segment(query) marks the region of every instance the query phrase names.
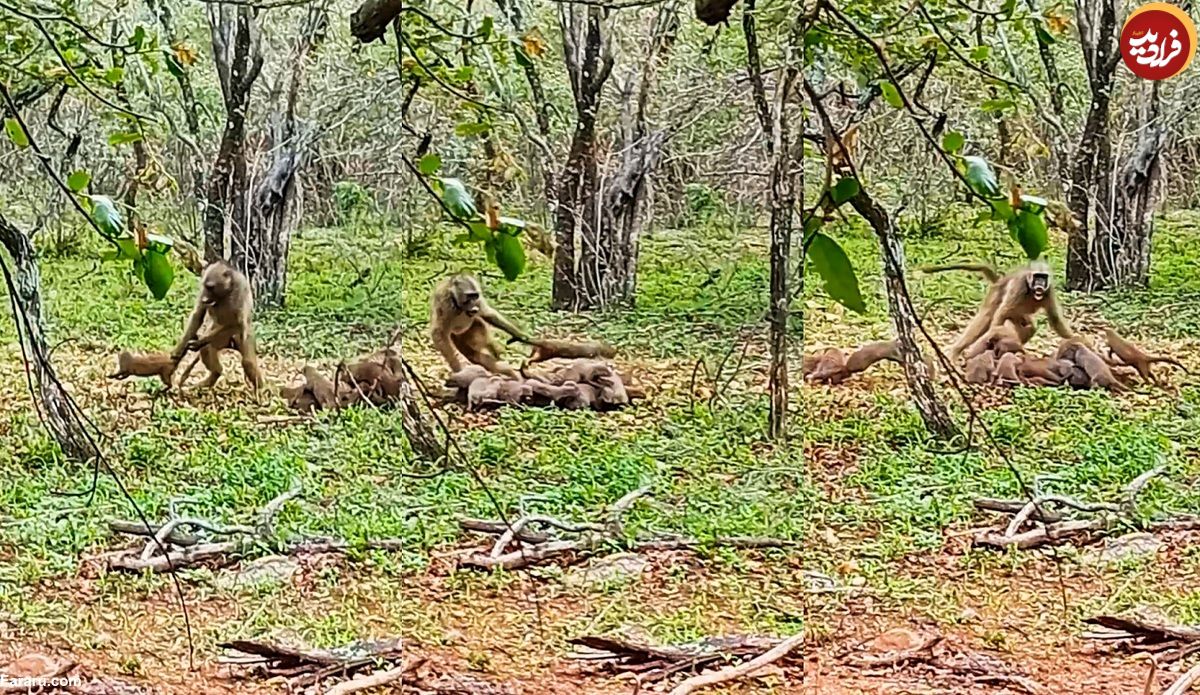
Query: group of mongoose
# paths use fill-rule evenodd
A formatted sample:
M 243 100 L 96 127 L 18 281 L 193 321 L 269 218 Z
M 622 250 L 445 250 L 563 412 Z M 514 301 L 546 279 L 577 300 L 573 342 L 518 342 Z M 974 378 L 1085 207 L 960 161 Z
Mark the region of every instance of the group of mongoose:
M 443 280 L 433 289 L 430 338 L 452 373 L 434 396 L 445 402 L 460 402 L 473 411 L 506 405 L 553 406 L 568 409 L 612 410 L 645 395 L 602 358 L 612 358 L 616 351 L 604 342 L 533 339 L 486 302 L 477 279 L 463 273 Z M 198 359 L 210 370 L 202 385 L 211 387 L 222 374 L 219 352 L 228 349 L 239 351 L 247 381 L 253 389 L 261 385 L 251 317 L 253 303 L 250 285 L 243 274 L 220 260 L 209 265 L 202 275 L 200 292 L 182 338 L 171 353 L 118 354 L 118 371 L 110 376 L 120 379 L 130 376 L 159 377 L 168 388 L 173 387 L 175 372 L 185 354 L 198 352 L 178 383 L 183 384 Z M 332 379 L 321 374 L 311 365 L 302 369 L 302 382 L 279 389 L 289 407 L 300 412 L 341 408 L 360 403 L 387 405 L 404 396 L 405 366 L 398 353 L 389 347 L 354 363 L 338 365 Z M 526 365 L 556 358 L 567 362 L 542 373 L 528 373 L 525 365 L 519 371 L 500 359 L 501 347 L 492 334 L 493 327 L 510 333 L 512 340 L 533 347 Z
M 1117 391 L 1127 390 L 1127 374 L 1114 370 L 1131 367 L 1144 381 L 1156 383 L 1150 366 L 1155 363 L 1169 363 L 1187 371 L 1183 365 L 1173 358 L 1149 354 L 1111 329 L 1104 331 L 1109 354 L 1102 356 L 1088 339 L 1074 333 L 1068 326 L 1056 301 L 1049 270 L 1043 263 L 1035 263 L 1002 276 L 988 265 L 964 264 L 925 268 L 925 273 L 956 269 L 977 271 L 992 283 L 981 308 L 949 351 L 949 359 L 956 364 L 962 357 L 964 381 L 974 384 L 1057 386 L 1066 384 L 1079 389 L 1099 387 Z M 806 381 L 836 384 L 882 360 L 902 362 L 897 340 L 865 344 L 848 357 L 837 347 L 804 357 L 803 374 Z M 1035 357 L 1025 353 L 1025 346 L 1036 330 L 1032 318 L 1039 310 L 1045 311 L 1050 324 L 1062 339 L 1055 353 L 1048 357 Z

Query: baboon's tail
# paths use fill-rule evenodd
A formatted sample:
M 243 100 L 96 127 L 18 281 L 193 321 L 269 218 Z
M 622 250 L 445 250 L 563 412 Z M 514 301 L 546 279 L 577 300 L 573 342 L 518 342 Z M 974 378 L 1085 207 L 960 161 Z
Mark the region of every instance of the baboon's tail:
M 955 270 L 963 270 L 977 272 L 984 276 L 989 282 L 994 283 L 1001 278 L 1001 274 L 993 267 L 987 264 L 963 263 L 959 264 L 954 264 L 938 266 L 922 266 L 918 269 L 925 274 Z

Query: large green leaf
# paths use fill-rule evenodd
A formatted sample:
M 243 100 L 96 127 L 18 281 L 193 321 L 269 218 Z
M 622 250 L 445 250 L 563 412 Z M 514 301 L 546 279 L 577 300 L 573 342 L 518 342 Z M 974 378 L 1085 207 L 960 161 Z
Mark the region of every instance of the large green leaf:
M 1037 196 L 1022 194 L 1020 197 L 1020 203 L 1019 208 L 1034 213 L 1040 213 L 1047 207 L 1048 202 L 1045 198 Z
M 111 198 L 101 195 L 90 195 L 92 219 L 99 228 L 104 236 L 114 239 L 122 235 L 123 228 L 123 222 L 120 214 Z
M 998 197 L 990 200 L 990 219 L 994 220 L 1007 222 L 1014 219 L 1015 214 L 1010 201 L 1004 197 Z
M 441 166 L 441 158 L 436 154 L 430 153 L 423 156 L 418 162 L 418 169 L 422 175 L 431 175 L 437 172 Z
M 468 237 L 470 241 L 477 242 L 490 242 L 494 235 L 492 231 L 485 222 L 476 220 L 468 223 L 470 230 Z
M 499 223 L 498 229 L 503 232 L 508 234 L 517 235 L 521 233 L 529 224 L 524 220 L 510 217 L 501 216 L 497 218 Z
M 949 131 L 944 134 L 942 141 L 942 145 L 944 150 L 949 153 L 954 154 L 961 150 L 965 143 L 965 137 L 961 132 L 955 131 Z
M 840 205 L 849 200 L 858 194 L 860 190 L 860 185 L 856 178 L 852 177 L 843 177 L 830 189 L 830 195 L 832 200 L 835 205 Z
M 5 130 L 9 138 L 16 147 L 21 148 L 25 148 L 29 147 L 29 140 L 27 135 L 18 120 L 14 118 L 6 118 L 4 121 Z
M 824 233 L 817 232 L 811 237 L 808 253 L 818 274 L 822 277 L 826 292 L 835 300 L 856 313 L 865 313 L 865 306 L 854 270 L 846 253 L 836 241 Z
M 896 86 L 889 81 L 884 81 L 879 84 L 883 96 L 887 103 L 898 109 L 903 108 L 903 101 Z
M 985 44 L 977 46 L 970 51 L 970 58 L 976 62 L 982 62 L 986 61 L 990 54 L 991 48 L 990 46 Z
M 986 160 L 977 156 L 969 156 L 962 158 L 966 164 L 965 177 L 974 192 L 986 198 L 991 198 L 997 196 L 999 192 L 998 183 L 994 172 Z
M 1036 259 L 1041 256 L 1048 244 L 1047 226 L 1041 214 L 1019 210 L 1012 224 L 1016 226 L 1016 232 L 1017 240 L 1029 259 Z
M 166 295 L 173 282 L 174 276 L 174 271 L 164 252 L 148 246 L 144 253 L 144 281 L 153 296 L 157 299 L 163 299 Z
M 67 186 L 72 192 L 79 193 L 86 187 L 90 181 L 90 176 L 88 172 L 83 170 L 77 170 L 68 175 L 67 180 Z
M 526 258 L 523 246 L 516 236 L 502 232 L 495 235 L 495 262 L 507 279 L 512 282 L 520 275 L 526 265 Z
M 124 69 L 119 66 L 114 66 L 107 70 L 104 74 L 105 81 L 114 86 L 120 84 L 124 77 Z
M 1034 20 L 1034 24 L 1035 32 L 1038 42 L 1045 46 L 1056 44 L 1056 39 L 1047 30 L 1041 21 Z
M 462 182 L 455 178 L 442 178 L 441 182 L 443 190 L 443 200 L 452 213 L 458 217 L 464 219 L 474 218 L 478 213 L 474 200 Z

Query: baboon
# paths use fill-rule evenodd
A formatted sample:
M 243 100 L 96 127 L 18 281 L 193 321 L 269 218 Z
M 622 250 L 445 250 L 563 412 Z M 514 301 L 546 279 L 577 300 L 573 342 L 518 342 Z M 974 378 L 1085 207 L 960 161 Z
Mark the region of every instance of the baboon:
M 1185 366 L 1173 358 L 1148 354 L 1137 346 L 1124 339 L 1111 328 L 1106 328 L 1105 332 L 1107 345 L 1109 349 L 1108 354 L 1110 363 L 1121 364 L 1135 368 L 1143 380 L 1153 383 L 1158 383 L 1151 372 L 1151 364 L 1160 362 L 1170 364 L 1178 367 L 1186 373 L 1190 373 Z M 1121 362 L 1113 363 L 1114 354 Z
M 614 370 L 609 364 L 598 360 L 577 360 L 556 372 L 546 376 L 551 383 L 561 384 L 567 381 L 573 381 L 580 384 L 587 383 L 595 383 L 603 378 L 614 376 Z
M 318 405 L 316 399 L 311 390 L 308 389 L 304 383 L 299 385 L 281 387 L 279 392 L 281 397 L 285 400 L 289 408 L 306 414 L 316 409 Z
M 486 368 L 490 372 L 519 379 L 519 373 L 498 357 L 502 350 L 491 334 L 491 327 L 499 328 L 524 342 L 530 342 L 525 333 L 488 304 L 476 279 L 470 275 L 460 274 L 441 281 L 434 289 L 431 299 L 431 335 L 434 346 L 441 354 L 452 372 L 458 372 L 463 365 L 462 358 Z
M 842 350 L 835 348 L 829 348 L 821 352 L 804 358 L 802 366 L 803 378 L 808 381 L 815 382 L 839 383 L 846 377 L 846 357 Z
M 498 407 L 506 405 L 521 405 L 532 393 L 531 388 L 528 383 L 500 376 L 495 375 L 482 379 L 478 379 L 472 382 L 468 390 L 467 406 L 469 410 L 478 410 Z
M 364 361 L 353 363 L 339 370 L 341 382 L 345 389 L 360 397 L 365 397 L 377 406 L 400 398 L 400 382 L 394 371 L 380 362 L 369 359 Z
M 976 384 L 989 384 L 992 380 L 996 365 L 996 360 L 993 352 L 989 351 L 985 351 L 967 360 L 964 372 L 964 376 L 967 383 Z
M 1058 386 L 1063 384 L 1072 372 L 1074 364 L 1067 360 L 1057 360 L 1050 358 L 1026 358 L 1020 366 L 1018 373 L 1027 383 L 1040 386 Z
M 251 316 L 253 301 L 250 285 L 243 274 L 222 261 L 215 261 L 206 268 L 201 279 L 201 290 L 181 338 L 171 353 L 171 358 L 177 361 L 188 351 L 199 351 L 201 360 L 210 372 L 202 385 L 212 387 L 221 375 L 222 369 L 219 357 L 219 351 L 230 346 L 239 351 L 247 382 L 256 390 L 261 384 L 262 380 L 257 361 Z M 208 332 L 200 336 L 200 328 L 207 318 Z
M 580 397 L 578 384 L 569 380 L 560 385 L 556 385 L 537 379 L 530 379 L 525 382 L 530 387 L 530 394 L 528 398 L 528 404 L 537 406 L 560 405 L 564 403 L 576 403 Z
M 118 371 L 109 377 L 120 380 L 130 376 L 145 377 L 158 376 L 169 390 L 172 386 L 172 380 L 179 361 L 165 353 L 156 353 L 134 354 L 127 351 L 122 351 L 117 355 L 118 365 Z
M 568 381 L 561 384 L 567 394 L 556 401 L 556 405 L 566 410 L 574 410 L 595 409 L 598 397 L 598 389 L 590 384 Z
M 1114 374 L 1109 365 L 1099 354 L 1084 346 L 1079 346 L 1075 348 L 1073 360 L 1076 365 L 1085 371 L 1092 385 L 1104 387 L 1115 392 L 1123 392 L 1129 389 Z
M 977 272 L 984 276 L 990 283 L 994 283 L 1001 279 L 1001 275 L 993 266 L 986 264 L 965 263 L 936 266 L 925 265 L 918 268 L 922 273 L 929 274 L 954 270 L 963 270 Z
M 996 280 L 991 286 L 980 309 L 951 349 L 950 358 L 957 360 L 968 346 L 972 345 L 994 327 L 1001 326 L 1007 321 L 1012 321 L 1017 328 L 1026 324 L 1032 325 L 1032 316 L 1039 310 L 1045 311 L 1050 325 L 1064 339 L 1074 338 L 1075 334 L 1065 322 L 1056 298 L 1049 268 L 1044 262 L 1034 262 L 1027 267 L 1016 270 Z
M 611 368 L 608 373 L 599 375 L 590 384 L 596 391 L 595 404 L 598 410 L 604 411 L 616 409 L 629 404 L 630 398 L 622 378 Z
M 1023 383 L 1018 373 L 1018 369 L 1022 362 L 1022 356 L 1016 353 L 1005 353 L 999 359 L 996 364 L 995 373 L 996 382 L 1002 385 L 1015 385 Z

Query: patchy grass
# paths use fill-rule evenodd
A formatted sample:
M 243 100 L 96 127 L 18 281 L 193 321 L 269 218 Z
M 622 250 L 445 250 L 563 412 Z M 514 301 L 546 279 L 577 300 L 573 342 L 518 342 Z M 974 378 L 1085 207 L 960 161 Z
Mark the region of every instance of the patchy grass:
M 1119 501 L 1124 486 L 1141 473 L 1161 464 L 1168 472 L 1141 493 L 1139 512 L 1143 517 L 1200 512 L 1200 389 L 1192 377 L 1161 367 L 1171 386 L 1163 389 L 1142 385 L 1132 394 L 1020 388 L 1007 393 L 989 393 L 980 403 L 982 418 L 1002 448 L 941 453 L 947 446 L 928 439 L 906 395 L 900 370 L 888 364 L 838 387 L 801 387 L 811 486 L 822 491 L 814 506 L 814 565 L 840 581 L 863 586 L 874 602 L 871 611 L 852 600 L 819 601 L 807 613 L 810 629 L 842 645 L 856 622 L 885 630 L 889 625 L 927 622 L 950 631 L 966 629 L 976 644 L 1032 653 L 1031 659 L 1079 653 L 1079 619 L 1097 611 L 1153 605 L 1175 620 L 1197 622 L 1197 595 L 1189 584 L 1197 565 L 1186 536 L 1170 538 L 1163 552 L 1144 558 L 1097 566 L 1084 551 L 1061 550 L 1052 556 L 970 550 L 961 531 L 990 522 L 971 507 L 974 496 L 1021 497 L 1021 483 L 1087 500 Z M 1062 297 L 1073 325 L 1098 339 L 1102 326 L 1112 325 L 1158 352 L 1175 355 L 1195 370 L 1200 368 L 1200 278 L 1194 256 L 1200 243 L 1195 214 L 1180 213 L 1158 221 L 1149 290 L 1089 296 L 1067 293 Z M 829 345 L 847 347 L 890 335 L 875 241 L 859 226 L 837 231 L 856 267 L 869 301 L 866 316 L 851 315 L 832 304 L 814 282 L 807 287 L 805 335 L 809 351 Z M 975 273 L 951 272 L 928 276 L 911 273 L 908 286 L 932 333 L 948 345 L 978 306 L 987 285 Z M 931 234 L 905 240 L 909 266 L 982 259 L 1007 268 L 1017 264 L 1019 251 L 1001 231 L 971 228 L 968 223 L 950 235 Z M 1033 350 L 1049 352 L 1054 337 L 1042 322 Z M 1049 254 L 1061 277 L 1064 239 L 1056 238 Z M 1050 614 L 1057 626 L 1047 631 Z
M 539 332 L 603 337 L 622 348 L 619 360 L 648 385 L 652 398 L 631 409 L 609 414 L 514 409 L 459 421 L 455 409 L 446 410 L 471 468 L 436 472 L 411 454 L 397 413 L 357 409 L 287 426 L 259 424 L 258 417 L 284 411 L 273 392 L 255 397 L 247 392 L 234 365 L 213 394 L 190 389 L 167 395 L 149 381 L 110 382 L 103 377 L 117 349 L 166 349 L 177 336 L 195 290 L 196 278 L 181 275 L 165 302 L 153 302 L 124 266 L 93 263 L 89 250 L 43 263 L 48 325 L 54 340 L 70 339 L 54 353 L 64 379 L 107 436 L 107 456 L 141 509 L 154 520 L 176 511 L 227 523 L 253 523 L 258 508 L 300 479 L 306 492 L 277 519 L 279 537 L 402 538 L 405 550 L 395 553 L 367 552 L 306 566 L 299 581 L 240 589 L 218 580 L 224 571 L 193 570 L 184 577 L 202 658 L 211 660 L 217 640 L 282 634 L 327 647 L 359 638 L 401 634 L 427 645 L 451 645 L 472 668 L 505 671 L 481 654 L 534 640 L 540 646 L 526 657 L 503 657 L 514 678 L 529 679 L 530 658 L 545 664 L 566 651 L 563 640 L 578 630 L 637 629 L 671 641 L 709 634 L 716 612 L 729 629 L 796 631 L 798 621 L 761 611 L 762 566 L 786 567 L 780 552 L 665 554 L 653 576 L 669 593 L 661 597 L 635 579 L 628 585 L 561 589 L 562 571 L 552 568 L 531 572 L 543 601 L 564 615 L 530 633 L 529 578 L 455 573 L 444 557 L 464 540 L 455 522 L 459 515 L 494 517 L 524 510 L 588 520 L 634 487 L 652 485 L 653 499 L 636 505 L 627 518 L 629 531 L 675 532 L 706 538 L 728 534 L 804 538 L 816 493 L 807 486 L 799 446 L 776 446 L 766 442 L 762 323 L 767 278 L 758 234 L 717 226 L 707 230 L 664 231 L 644 243 L 637 307 L 590 316 L 561 315 L 548 310 L 550 262 L 537 258 L 514 284 L 484 271 L 484 283 L 494 304 Z M 92 472 L 62 459 L 32 413 L 17 363 L 2 372 L 6 404 L 0 407 L 0 510 L 0 628 L 23 640 L 92 655 L 100 670 L 153 677 L 132 646 L 139 631 L 174 664 L 185 655 L 168 579 L 99 574 L 91 557 L 113 547 L 106 520 L 134 515 L 112 478 L 101 474 L 93 501 L 57 493 L 87 491 Z M 483 265 L 479 251 L 436 247 L 431 257 L 405 257 L 402 242 L 369 230 L 307 229 L 294 242 L 287 307 L 256 320 L 264 366 L 273 387 L 288 381 L 306 361 L 325 365 L 379 348 L 398 325 L 407 357 L 433 381 L 445 372 L 424 337 L 430 288 L 446 273 Z M 745 357 L 714 386 L 703 367 L 692 381 L 697 359 L 712 370 L 745 345 Z M 0 337 L 12 343 L 12 326 L 4 325 Z

